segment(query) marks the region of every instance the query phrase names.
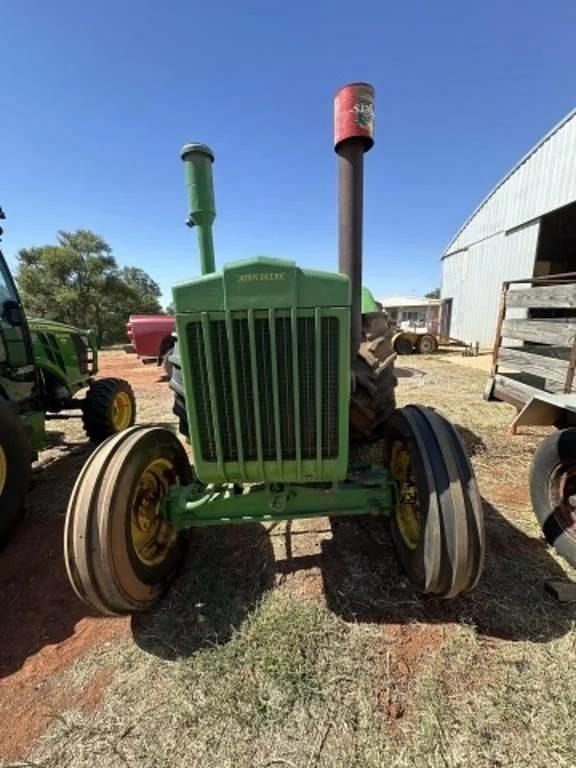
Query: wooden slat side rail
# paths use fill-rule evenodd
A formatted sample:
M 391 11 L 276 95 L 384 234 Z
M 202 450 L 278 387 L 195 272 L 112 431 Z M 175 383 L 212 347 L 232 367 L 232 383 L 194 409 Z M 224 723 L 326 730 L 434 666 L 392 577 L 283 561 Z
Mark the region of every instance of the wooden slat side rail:
M 571 284 L 538 286 L 530 288 L 510 290 L 507 295 L 507 307 L 542 308 L 576 308 L 576 283 Z
M 546 358 L 553 358 L 557 360 L 565 361 L 567 364 L 570 359 L 570 354 L 571 352 L 570 347 L 566 347 L 547 345 L 546 346 L 532 345 L 527 345 L 522 346 L 521 351 L 537 355 Z
M 568 370 L 569 364 L 568 360 L 560 360 L 533 353 L 526 352 L 524 348 L 501 348 L 499 351 L 499 365 L 540 376 L 544 379 L 554 381 L 564 385 Z
M 565 346 L 572 347 L 576 337 L 576 319 L 560 321 L 552 320 L 513 320 L 505 319 L 502 324 L 502 337 L 510 338 L 539 343 L 546 343 L 558 346 Z
M 518 408 L 522 408 L 533 396 L 538 391 L 536 388 L 509 378 L 503 375 L 496 375 L 494 382 L 494 387 L 493 394 L 496 399 L 502 400 L 511 404 Z

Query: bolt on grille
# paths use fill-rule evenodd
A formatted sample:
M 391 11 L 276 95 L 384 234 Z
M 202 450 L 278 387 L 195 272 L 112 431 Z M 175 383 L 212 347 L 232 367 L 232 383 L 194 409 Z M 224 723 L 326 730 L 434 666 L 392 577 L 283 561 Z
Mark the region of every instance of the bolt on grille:
M 339 364 L 339 321 L 337 317 L 321 316 L 317 309 L 314 315 L 299 316 L 270 310 L 266 312 L 220 312 L 217 319 L 207 314 L 187 325 L 191 379 L 202 459 L 206 461 L 242 462 L 247 461 L 323 459 L 335 458 L 338 454 Z

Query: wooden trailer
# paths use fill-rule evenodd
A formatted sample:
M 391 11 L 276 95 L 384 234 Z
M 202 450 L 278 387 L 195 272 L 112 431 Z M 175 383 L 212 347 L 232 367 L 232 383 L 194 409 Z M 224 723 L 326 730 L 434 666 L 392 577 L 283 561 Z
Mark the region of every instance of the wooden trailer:
M 576 425 L 576 395 L 575 378 L 576 356 L 576 273 L 506 282 L 503 286 L 493 356 L 491 375 L 485 394 L 486 398 L 509 402 L 517 408 L 518 413 L 512 424 L 512 431 L 523 425 Z
M 536 451 L 530 469 L 529 481 L 532 506 L 546 539 L 572 566 L 576 568 L 576 402 L 575 379 L 576 355 L 576 273 L 504 283 L 493 354 L 492 372 L 485 394 L 486 398 L 506 401 L 516 406 L 517 414 L 512 424 L 512 432 L 522 425 L 550 425 L 559 428 L 541 442 Z M 576 601 L 576 584 L 550 583 L 547 587 L 561 600 Z

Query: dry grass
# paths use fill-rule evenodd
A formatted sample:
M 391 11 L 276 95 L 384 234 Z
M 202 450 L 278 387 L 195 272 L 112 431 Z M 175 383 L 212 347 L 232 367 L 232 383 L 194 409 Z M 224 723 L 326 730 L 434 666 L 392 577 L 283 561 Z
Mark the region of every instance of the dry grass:
M 426 375 L 400 377 L 400 400 L 436 405 L 459 425 L 476 467 L 486 504 L 488 551 L 485 576 L 474 594 L 448 602 L 418 596 L 398 571 L 384 527 L 343 522 L 329 535 L 323 522 L 268 528 L 257 525 L 200 531 L 195 537 L 187 567 L 158 609 L 132 621 L 132 639 L 104 647 L 78 661 L 60 681 L 71 692 L 88 687 L 97 671 L 110 666 L 116 671 L 97 710 L 75 706 L 58 715 L 22 765 L 61 768 L 105 767 L 300 768 L 347 766 L 361 768 L 566 767 L 575 767 L 574 714 L 576 710 L 576 610 L 557 605 L 542 594 L 544 578 L 573 574 L 541 542 L 529 508 L 526 486 L 527 466 L 540 431 L 512 438 L 506 433 L 512 409 L 480 400 L 485 376 L 435 358 L 414 358 L 409 363 Z

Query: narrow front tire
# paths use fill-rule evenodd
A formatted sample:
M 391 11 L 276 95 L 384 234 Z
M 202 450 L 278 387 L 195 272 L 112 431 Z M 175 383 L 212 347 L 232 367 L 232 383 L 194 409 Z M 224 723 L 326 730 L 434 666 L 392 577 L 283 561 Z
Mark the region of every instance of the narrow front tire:
M 185 553 L 186 533 L 176 531 L 161 513 L 162 499 L 174 485 L 187 485 L 192 481 L 193 473 L 183 446 L 173 433 L 164 428 L 137 426 L 111 437 L 90 456 L 75 484 L 67 510 L 64 537 L 65 562 L 70 582 L 78 597 L 98 612 L 110 615 L 118 615 L 146 610 L 158 599 L 170 581 Z

